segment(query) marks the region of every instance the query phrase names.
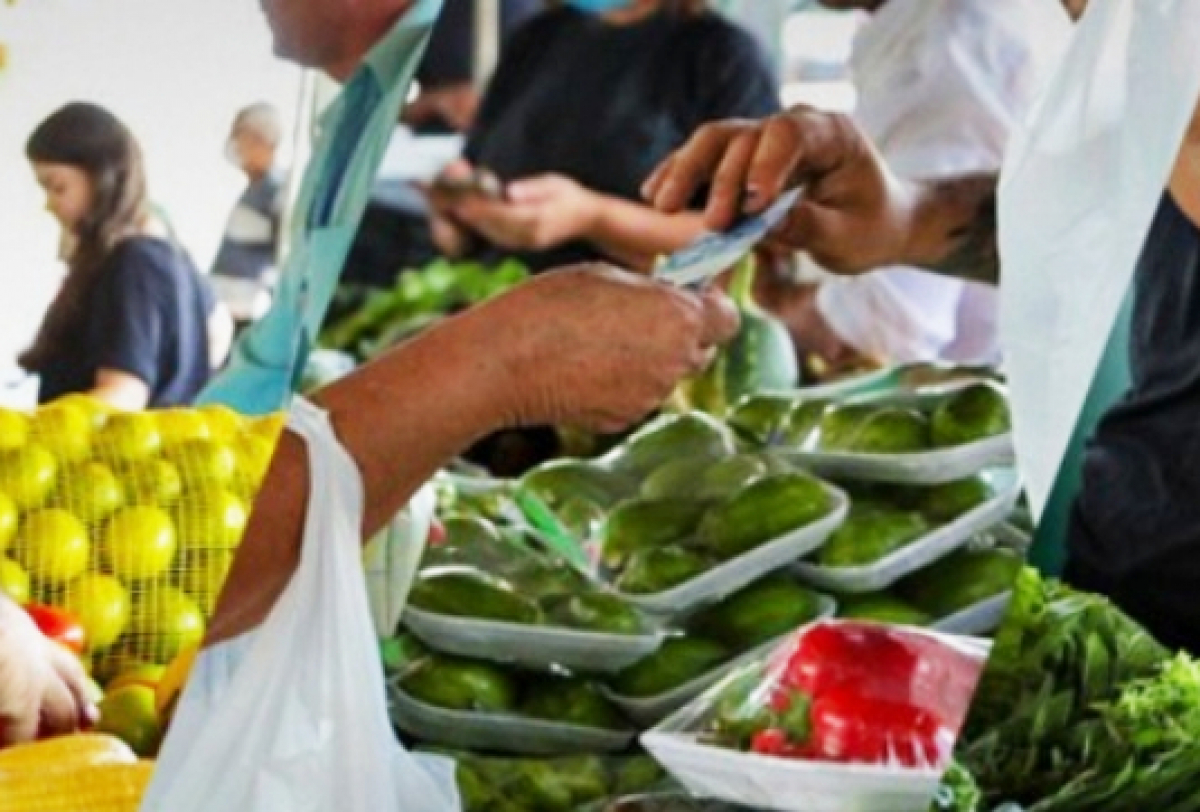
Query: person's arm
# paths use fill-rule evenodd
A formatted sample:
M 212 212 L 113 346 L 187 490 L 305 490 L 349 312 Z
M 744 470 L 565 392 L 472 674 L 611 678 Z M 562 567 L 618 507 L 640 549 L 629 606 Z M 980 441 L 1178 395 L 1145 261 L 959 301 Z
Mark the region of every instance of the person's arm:
M 677 251 L 696 239 L 704 230 L 703 214 L 696 212 L 684 212 L 668 215 L 644 205 L 605 195 L 596 194 L 597 200 L 595 215 L 590 226 L 582 236 L 605 255 L 628 267 L 650 272 L 657 257 Z
M 999 275 L 995 211 L 997 174 L 986 173 L 926 182 L 905 181 L 896 176 L 850 117 L 798 107 L 759 122 L 730 121 L 707 125 L 656 169 L 644 186 L 643 192 L 660 211 L 681 212 L 701 186 L 711 185 L 704 219 L 711 229 L 727 229 L 739 213 L 760 213 L 788 189 L 803 186 L 804 194 L 772 237 L 789 248 L 808 252 L 821 266 L 836 273 L 855 274 L 890 265 L 913 265 L 962 279 L 995 283 Z
M 685 212 L 666 214 L 639 203 L 628 201 L 588 189 L 572 179 L 559 175 L 544 175 L 510 183 L 503 201 L 474 196 L 459 201 L 450 208 L 454 217 L 472 228 L 490 242 L 512 250 L 544 251 L 574 240 L 587 241 L 609 258 L 633 269 L 649 271 L 657 256 L 672 252 L 686 245 L 704 230 L 701 213 Z
M 99 714 L 87 694 L 85 673 L 78 659 L 42 634 L 27 613 L 0 591 L 0 746 L 29 741 L 41 735 L 50 736 L 70 733 L 96 722 Z
M 141 378 L 118 369 L 101 368 L 97 371 L 95 383 L 90 395 L 118 409 L 133 411 L 144 409 L 150 402 L 150 389 Z
M 915 183 L 916 208 L 913 214 L 909 242 L 898 262 L 925 268 L 955 278 L 992 284 L 999 283 L 999 259 L 997 239 L 996 193 L 998 178 L 997 173 L 981 173 L 957 178 Z
M 659 406 L 681 378 L 707 367 L 716 346 L 736 333 L 737 316 L 728 300 L 716 292 L 701 297 L 636 276 L 592 267 L 543 274 L 502 296 L 447 321 L 314 395 L 314 401 L 329 412 L 336 432 L 362 472 L 365 490 L 364 538 L 370 538 L 440 466 L 481 437 L 502 427 L 572 423 L 605 433 L 619 430 Z M 300 438 L 283 433 L 209 628 L 209 643 L 224 640 L 253 628 L 263 619 L 287 583 L 298 561 L 308 487 L 306 451 Z

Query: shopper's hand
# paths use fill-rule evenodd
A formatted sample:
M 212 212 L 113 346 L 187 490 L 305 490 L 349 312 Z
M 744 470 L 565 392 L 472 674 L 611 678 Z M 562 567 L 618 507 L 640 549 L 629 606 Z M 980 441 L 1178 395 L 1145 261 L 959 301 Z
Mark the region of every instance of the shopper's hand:
M 681 379 L 707 368 L 716 347 L 735 335 L 738 321 L 735 308 L 723 293 L 695 294 L 601 265 L 586 265 L 544 274 L 466 315 L 486 325 L 496 339 L 492 348 L 504 365 L 505 392 L 501 393 L 506 425 L 562 424 L 607 433 L 621 430 L 660 406 Z
M 435 245 L 443 255 L 453 258 L 461 257 L 469 251 L 472 239 L 469 231 L 453 218 L 453 210 L 458 198 L 447 193 L 438 186 L 437 180 L 442 178 L 465 179 L 471 176 L 473 168 L 469 162 L 460 158 L 443 168 L 433 183 L 416 185 L 424 195 L 429 208 L 429 217 L 431 237 Z
M 503 201 L 480 196 L 462 198 L 452 209 L 453 217 L 495 244 L 511 250 L 540 251 L 549 249 L 570 241 L 586 237 L 598 215 L 603 198 L 571 179 L 561 175 L 547 174 L 509 183 Z
M 709 184 L 706 224 L 717 231 L 728 228 L 740 213 L 760 213 L 788 189 L 804 186 L 801 199 L 771 237 L 792 249 L 806 251 L 825 268 L 842 273 L 856 273 L 903 261 L 914 224 L 917 189 L 895 177 L 864 134 L 848 117 L 801 106 L 757 122 L 734 120 L 705 125 L 654 171 L 643 187 L 643 194 L 658 208 L 669 213 L 682 210 L 699 190 Z
M 86 677 L 79 660 L 70 652 L 42 635 L 26 612 L 6 597 L 0 595 L 0 746 L 31 740 L 37 737 L 69 733 L 92 724 L 98 716 L 96 709 L 87 696 Z

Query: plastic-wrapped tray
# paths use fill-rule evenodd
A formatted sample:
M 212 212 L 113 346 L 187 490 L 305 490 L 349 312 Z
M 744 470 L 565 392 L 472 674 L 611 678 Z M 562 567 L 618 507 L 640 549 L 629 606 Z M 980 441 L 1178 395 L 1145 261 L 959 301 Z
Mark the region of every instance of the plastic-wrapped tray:
M 795 564 L 795 570 L 805 582 L 818 588 L 849 594 L 878 591 L 887 588 L 903 577 L 924 567 L 965 545 L 974 536 L 1001 522 L 1009 515 L 1021 492 L 1021 487 L 1015 472 L 1008 468 L 988 473 L 996 493 L 991 499 L 869 566 L 830 568 L 803 561 Z
M 765 575 L 793 563 L 817 550 L 845 520 L 849 506 L 849 497 L 839 489 L 827 483 L 822 483 L 833 499 L 833 506 L 829 514 L 815 522 L 804 526 L 741 555 L 723 562 L 693 579 L 662 592 L 646 595 L 635 595 L 617 592 L 621 597 L 645 611 L 655 615 L 680 615 L 701 604 L 727 596 Z
M 594 673 L 614 672 L 654 652 L 661 644 L 664 634 L 646 618 L 644 634 L 634 635 L 604 633 L 557 627 L 512 623 L 442 615 L 410 607 L 405 609 L 404 622 L 411 632 L 430 646 L 447 653 L 515 664 L 540 669 L 556 665 L 572 670 Z
M 689 704 L 640 738 L 642 745 L 694 795 L 721 800 L 749 808 L 782 812 L 916 812 L 927 808 L 940 783 L 940 769 L 917 769 L 786 759 L 752 753 L 744 753 L 702 744 L 690 727 L 695 721 L 696 707 Z M 931 636 L 945 639 L 956 647 L 985 657 L 990 645 L 989 641 L 927 632 Z M 706 694 L 695 703 L 700 704 L 712 695 Z
M 899 484 L 940 484 L 971 476 L 986 468 L 1014 463 L 1015 455 L 1011 431 L 957 446 L 907 453 L 874 453 L 820 450 L 815 433 L 801 448 L 783 448 L 778 451 L 784 458 L 819 475 L 836 479 L 848 479 Z M 943 398 L 950 392 L 966 387 L 972 382 L 963 380 L 951 382 L 913 392 L 885 392 L 850 398 L 845 403 L 892 405 L 918 407 Z
M 862 373 L 825 383 L 791 389 L 781 393 L 808 400 L 828 399 L 833 400 L 843 400 L 851 397 L 889 393 L 901 390 L 955 386 L 995 377 L 987 369 L 935 363 L 917 362 Z
M 926 809 L 939 785 L 941 772 L 937 770 L 911 770 L 863 765 L 842 765 L 818 762 L 792 761 L 750 753 L 721 750 L 699 744 L 694 735 L 657 730 L 642 735 L 642 745 L 694 795 L 717 798 L 750 808 L 783 812 L 913 812 Z
M 616 752 L 626 749 L 637 735 L 634 731 L 612 731 L 525 718 L 514 715 L 491 714 L 443 709 L 419 701 L 405 693 L 394 678 L 389 684 L 389 710 L 392 721 L 399 729 L 424 741 L 445 746 L 526 755 L 550 755 L 584 753 Z
M 979 635 L 993 633 L 1002 623 L 1012 595 L 1011 591 L 1006 591 L 943 618 L 933 623 L 930 628 L 944 633 L 964 635 Z
M 773 650 L 795 632 L 790 632 L 739 655 L 706 673 L 667 692 L 655 696 L 636 698 L 623 696 L 606 687 L 603 691 L 608 699 L 616 705 L 632 720 L 643 725 L 655 724 L 679 709 L 740 667 L 756 660 Z M 837 603 L 831 596 L 822 595 L 820 612 L 811 622 L 835 616 Z
M 983 468 L 1013 462 L 1014 456 L 1011 434 L 1006 434 L 951 448 L 905 454 L 878 454 L 785 449 L 779 452 L 790 461 L 819 475 L 833 478 L 858 479 L 899 484 L 939 484 L 971 476 Z

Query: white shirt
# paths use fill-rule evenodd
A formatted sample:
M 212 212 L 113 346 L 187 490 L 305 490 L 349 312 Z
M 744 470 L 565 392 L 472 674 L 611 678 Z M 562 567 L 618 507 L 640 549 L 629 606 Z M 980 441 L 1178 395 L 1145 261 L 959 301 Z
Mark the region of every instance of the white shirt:
M 899 176 L 930 179 L 980 171 L 999 171 L 1009 136 L 1021 121 L 1067 46 L 1074 28 L 1059 0 L 889 0 L 862 28 L 855 42 L 851 65 L 859 101 L 853 116 Z M 998 297 L 994 288 L 899 266 L 856 277 L 824 277 L 816 304 L 831 328 L 846 342 L 864 354 L 892 363 L 938 359 L 961 362 L 997 361 L 998 350 L 996 330 Z

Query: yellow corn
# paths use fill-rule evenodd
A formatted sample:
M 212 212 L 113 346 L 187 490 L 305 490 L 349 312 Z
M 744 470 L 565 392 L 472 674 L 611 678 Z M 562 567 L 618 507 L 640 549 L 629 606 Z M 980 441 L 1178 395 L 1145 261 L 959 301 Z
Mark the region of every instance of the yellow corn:
M 142 761 L 131 764 L 92 764 L 72 770 L 55 771 L 49 776 L 32 771 L 21 774 L 6 774 L 0 777 L 0 812 L 137 812 L 142 797 L 152 775 L 155 762 Z
M 61 768 L 74 768 L 97 764 L 130 764 L 137 761 L 137 757 L 130 747 L 117 737 L 99 733 L 85 733 L 58 737 L 37 742 L 0 749 L 0 778 L 9 773 L 44 772 Z

